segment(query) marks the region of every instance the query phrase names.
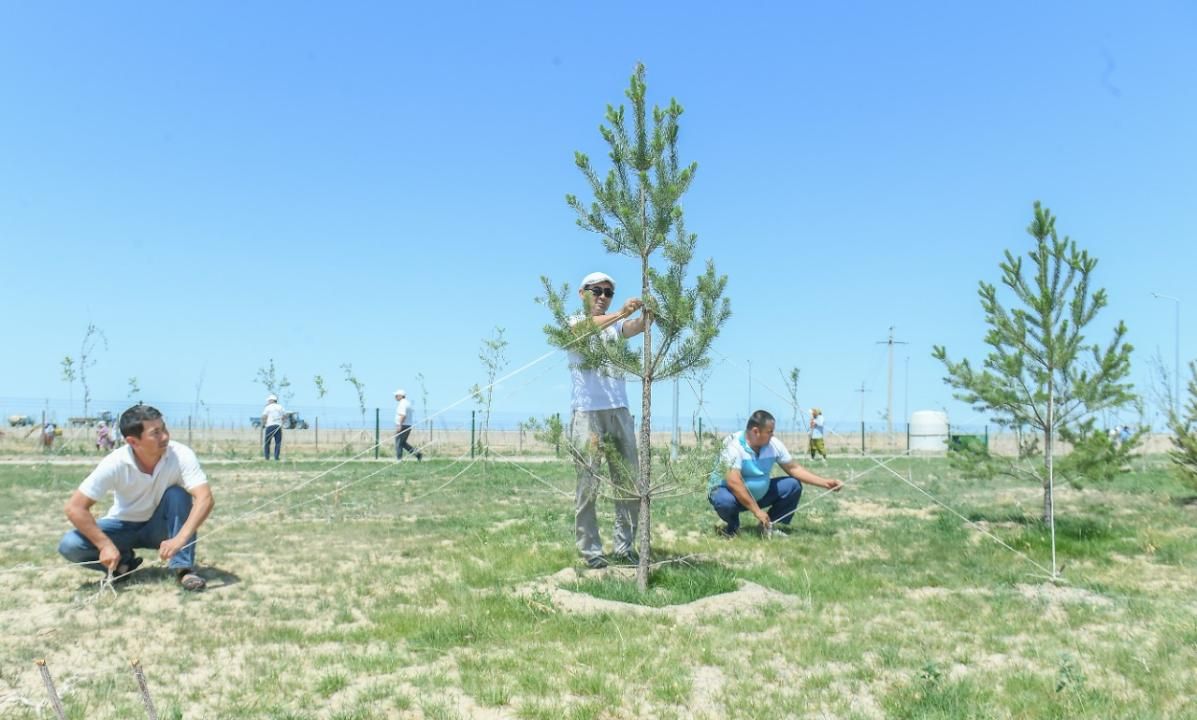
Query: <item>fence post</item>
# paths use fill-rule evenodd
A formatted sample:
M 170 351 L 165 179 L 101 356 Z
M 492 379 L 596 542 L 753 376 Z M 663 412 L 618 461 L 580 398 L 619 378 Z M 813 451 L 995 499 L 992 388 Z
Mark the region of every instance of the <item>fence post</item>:
M 187 423 L 188 431 L 188 447 L 193 447 L 192 436 L 192 416 L 189 414 Z
M 315 449 L 317 456 L 319 453 L 319 419 L 317 415 L 314 422 L 315 438 Z
M 562 433 L 558 433 L 555 442 L 555 455 L 560 458 L 560 434 Z M 555 416 L 556 416 L 557 426 L 561 428 L 560 421 L 560 413 L 556 413 Z
M 906 424 L 906 450 L 908 454 L 911 450 L 911 433 L 910 424 L 908 421 Z
M 702 419 L 703 418 L 699 417 L 697 423 L 698 430 L 697 443 L 697 449 L 701 452 L 703 448 L 703 440 Z
M 865 423 L 863 420 L 861 423 L 861 452 L 862 456 L 866 454 L 865 429 Z
M 475 453 L 475 425 L 476 411 L 471 410 L 471 424 L 470 447 L 470 457 L 474 459 Z
M 380 441 L 380 409 L 376 407 L 375 428 L 375 441 L 374 450 L 375 459 L 379 459 L 380 447 L 379 449 Z

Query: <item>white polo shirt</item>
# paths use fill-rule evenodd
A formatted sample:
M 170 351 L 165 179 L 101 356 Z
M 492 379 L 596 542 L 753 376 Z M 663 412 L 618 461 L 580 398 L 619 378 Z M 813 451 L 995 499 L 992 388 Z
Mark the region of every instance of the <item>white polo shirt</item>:
M 282 406 L 276 402 L 265 405 L 263 410 L 263 414 L 266 418 L 265 422 L 265 426 L 281 425 L 286 412 Z
M 414 416 L 413 415 L 411 402 L 405 396 L 397 402 L 397 406 L 395 416 L 395 425 L 400 426 L 402 419 L 402 425 L 413 425 Z
M 150 519 L 168 487 L 178 484 L 189 491 L 208 482 L 194 452 L 186 446 L 171 440 L 166 452 L 149 475 L 143 473 L 137 465 L 132 447 L 126 446 L 115 450 L 105 457 L 79 487 L 80 493 L 95 501 L 102 500 L 110 490 L 114 495 L 114 503 L 105 517 L 124 521 L 143 522 Z
M 571 406 L 573 410 L 589 411 L 604 410 L 628 407 L 625 378 L 623 371 L 610 366 L 591 368 L 583 368 L 584 358 L 572 350 L 569 354 L 569 367 L 571 374 Z M 614 341 L 620 337 L 625 320 L 621 319 L 599 332 L 598 337 L 603 342 Z M 583 320 L 583 316 L 579 315 L 568 319 L 571 326 Z

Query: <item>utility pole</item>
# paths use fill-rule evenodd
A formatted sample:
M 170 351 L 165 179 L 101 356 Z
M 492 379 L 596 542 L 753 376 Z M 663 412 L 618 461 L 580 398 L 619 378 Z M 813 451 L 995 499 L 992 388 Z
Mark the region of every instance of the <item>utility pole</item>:
M 867 386 L 863 380 L 859 388 L 854 391 L 860 393 L 861 400 L 860 409 L 860 421 L 863 428 L 865 422 L 864 403 L 865 393 L 871 391 L 865 387 Z
M 893 432 L 892 414 L 893 404 L 893 379 L 894 357 L 894 345 L 899 344 L 909 344 L 902 341 L 896 341 L 894 338 L 894 326 L 889 326 L 889 335 L 887 340 L 879 341 L 875 344 L 886 344 L 888 348 L 887 404 L 886 415 L 887 431 L 887 435 Z M 862 405 L 863 403 L 863 393 L 862 395 Z

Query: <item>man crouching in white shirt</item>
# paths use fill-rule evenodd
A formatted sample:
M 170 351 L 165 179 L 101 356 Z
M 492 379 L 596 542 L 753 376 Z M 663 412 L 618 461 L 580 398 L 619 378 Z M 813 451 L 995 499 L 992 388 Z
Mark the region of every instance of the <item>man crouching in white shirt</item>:
M 57 549 L 68 561 L 110 573 L 118 580 L 126 577 L 143 563 L 133 548 L 157 549 L 160 558 L 167 561 L 184 590 L 201 591 L 207 582 L 195 572 L 196 533 L 215 505 L 207 480 L 192 449 L 172 440 L 162 415 L 156 408 L 140 404 L 125 411 L 119 418 L 119 429 L 127 444 L 106 456 L 67 501 L 64 512 L 76 529 L 65 533 Z M 107 515 L 97 522 L 90 509 L 111 491 L 115 499 Z

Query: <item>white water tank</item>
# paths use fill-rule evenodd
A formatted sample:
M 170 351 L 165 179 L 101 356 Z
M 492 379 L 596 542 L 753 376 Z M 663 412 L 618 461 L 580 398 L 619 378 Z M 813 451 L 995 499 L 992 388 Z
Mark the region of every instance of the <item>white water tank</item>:
M 923 410 L 912 413 L 910 420 L 910 451 L 915 452 L 929 452 L 942 453 L 947 452 L 949 428 L 946 411 Z

